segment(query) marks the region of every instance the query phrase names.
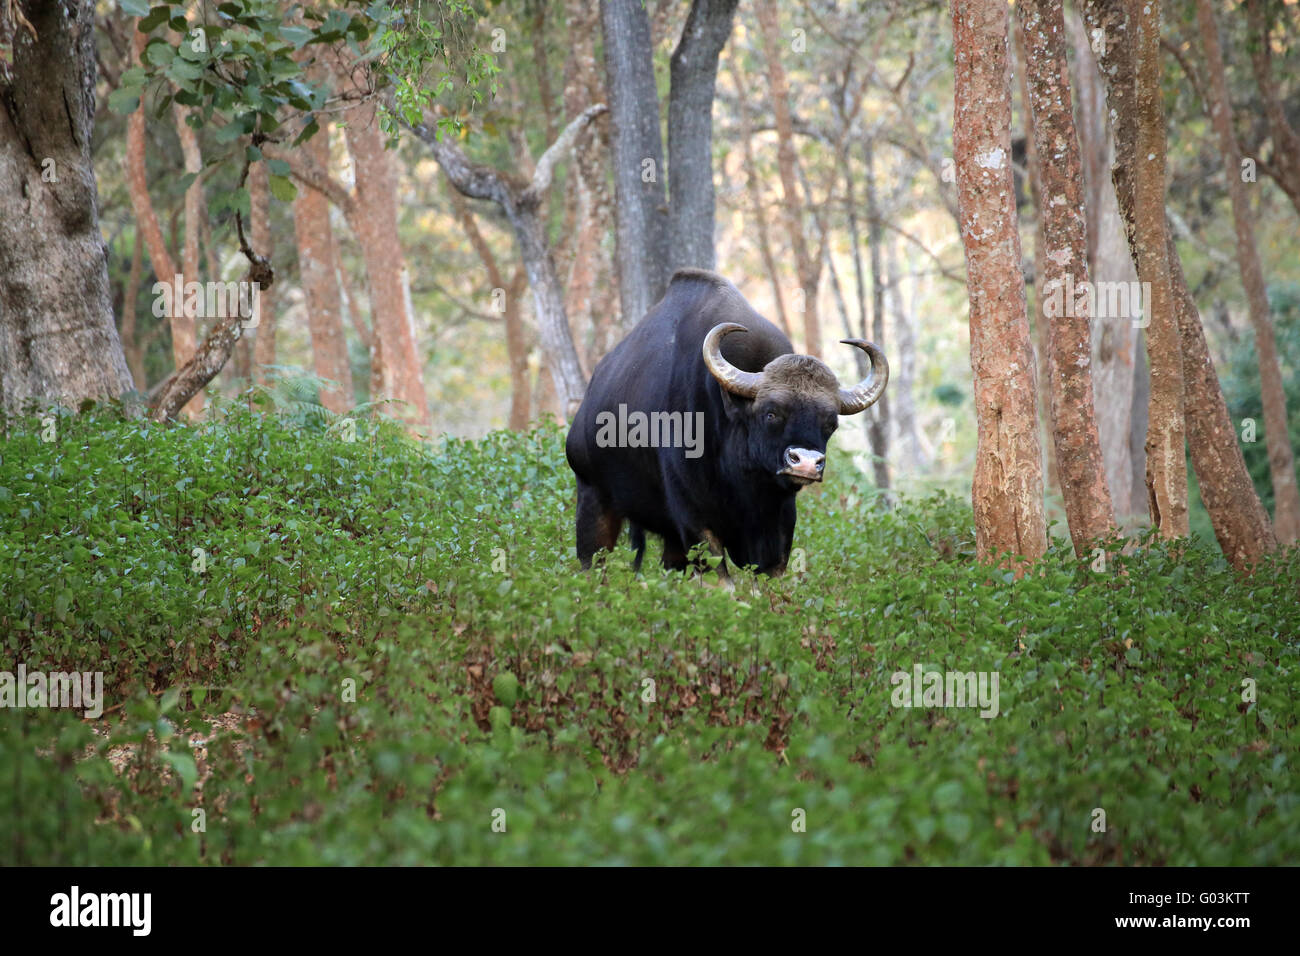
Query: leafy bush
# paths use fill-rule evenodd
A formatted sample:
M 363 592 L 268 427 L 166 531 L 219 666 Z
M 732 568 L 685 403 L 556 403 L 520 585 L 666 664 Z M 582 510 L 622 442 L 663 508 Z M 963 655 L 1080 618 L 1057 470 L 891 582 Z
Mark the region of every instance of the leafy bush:
M 57 418 L 55 441 L 43 441 L 41 421 L 11 421 L 0 449 L 0 669 L 103 671 L 106 713 L 98 722 L 58 709 L 0 710 L 0 863 L 129 864 L 1015 863 L 1278 864 L 1300 855 L 1300 816 L 1292 760 L 1297 758 L 1297 556 L 1281 557 L 1248 580 L 1233 575 L 1212 545 L 1194 541 L 1179 553 L 1147 539 L 1097 572 L 1060 546 L 1023 580 L 973 564 L 970 507 L 948 496 L 903 500 L 889 512 L 842 455 L 825 486 L 803 493 L 792 572 L 775 581 L 737 572 L 734 595 L 707 578 L 648 569 L 634 577 L 626 548 L 586 575 L 572 554 L 573 486 L 555 427 L 426 447 L 371 421 L 264 415 L 236 407 L 197 427 L 168 427 L 121 419 L 106 411 Z M 932 669 L 999 673 L 999 711 L 893 705 L 892 673 Z M 1257 702 L 1243 701 L 1243 679 L 1255 681 Z

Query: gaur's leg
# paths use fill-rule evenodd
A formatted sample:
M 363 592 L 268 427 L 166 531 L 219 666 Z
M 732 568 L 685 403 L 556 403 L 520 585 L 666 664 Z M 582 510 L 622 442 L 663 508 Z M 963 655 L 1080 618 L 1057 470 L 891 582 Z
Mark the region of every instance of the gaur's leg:
M 640 573 L 645 552 L 646 546 L 645 529 L 639 525 L 633 523 L 629 527 L 631 545 L 634 552 L 634 573 Z
M 599 550 L 614 550 L 624 521 L 601 496 L 595 487 L 579 481 L 578 486 L 576 528 L 577 555 L 584 570 L 591 567 L 593 555 Z

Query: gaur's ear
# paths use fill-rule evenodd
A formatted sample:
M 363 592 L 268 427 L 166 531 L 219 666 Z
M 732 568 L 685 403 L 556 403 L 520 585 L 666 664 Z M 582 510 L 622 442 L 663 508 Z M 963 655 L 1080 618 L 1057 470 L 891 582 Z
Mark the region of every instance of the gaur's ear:
M 720 389 L 723 407 L 728 420 L 733 422 L 748 417 L 753 405 L 753 400 L 738 396 L 724 389 Z

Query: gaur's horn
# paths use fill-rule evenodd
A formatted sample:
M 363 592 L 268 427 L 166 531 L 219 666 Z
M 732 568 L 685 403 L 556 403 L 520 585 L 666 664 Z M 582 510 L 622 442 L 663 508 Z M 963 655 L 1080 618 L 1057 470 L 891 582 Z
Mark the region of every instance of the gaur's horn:
M 853 415 L 861 412 L 875 403 L 883 394 L 889 378 L 889 366 L 884 354 L 874 343 L 859 339 L 839 340 L 844 344 L 852 345 L 867 353 L 871 362 L 871 371 L 864 380 L 851 389 L 841 387 L 839 391 L 840 415 Z
M 735 367 L 721 354 L 721 341 L 724 336 L 734 331 L 749 332 L 744 326 L 736 323 L 722 323 L 711 329 L 703 343 L 702 351 L 704 360 L 709 371 L 719 383 L 722 388 L 737 396 L 750 399 L 756 396 L 762 377 L 761 373 L 748 372 Z

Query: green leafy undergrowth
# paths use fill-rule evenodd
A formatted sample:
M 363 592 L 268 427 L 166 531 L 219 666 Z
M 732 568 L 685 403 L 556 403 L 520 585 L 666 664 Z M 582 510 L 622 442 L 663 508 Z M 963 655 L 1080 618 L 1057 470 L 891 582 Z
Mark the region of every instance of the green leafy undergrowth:
M 902 500 L 890 511 L 845 455 L 834 455 L 825 486 L 802 493 L 791 572 L 777 580 L 736 572 L 734 593 L 708 575 L 664 573 L 651 558 L 635 577 L 626 546 L 586 575 L 573 557 L 574 489 L 557 428 L 426 446 L 372 420 L 293 418 L 233 408 L 202 426 L 158 426 L 99 412 L 9 422 L 0 455 L 0 671 L 101 671 L 104 715 L 93 721 L 70 709 L 0 709 L 0 863 L 135 864 L 622 863 L 1277 864 L 1300 857 L 1297 787 L 1297 560 L 1293 553 L 1243 579 L 1199 540 L 1177 551 L 1147 539 L 1094 566 L 1059 545 L 1023 579 L 974 564 L 970 507 L 947 496 Z M 997 715 L 904 694 L 892 675 L 915 670 L 997 674 Z

